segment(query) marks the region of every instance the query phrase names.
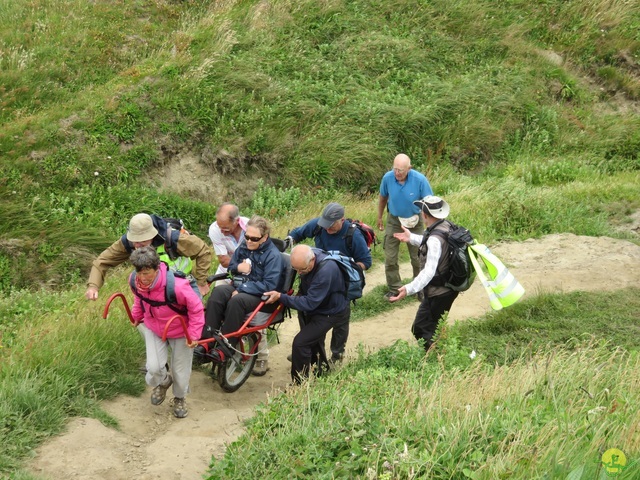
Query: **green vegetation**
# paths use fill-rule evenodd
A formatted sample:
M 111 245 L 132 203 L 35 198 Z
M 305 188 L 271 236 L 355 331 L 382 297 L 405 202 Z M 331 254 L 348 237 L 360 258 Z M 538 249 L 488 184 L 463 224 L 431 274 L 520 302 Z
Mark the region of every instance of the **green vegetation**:
M 49 436 L 59 433 L 70 416 L 91 416 L 116 427 L 115 421 L 99 406 L 98 400 L 111 398 L 119 394 L 139 395 L 144 389 L 144 380 L 135 367 L 142 364 L 144 352 L 140 335 L 130 325 L 122 308 L 113 308 L 109 319 L 102 320 L 97 308 L 105 306 L 86 302 L 78 288 L 60 294 L 19 292 L 0 301 L 0 475 L 14 471 L 34 448 Z M 107 289 L 116 290 L 115 285 L 108 282 Z M 120 284 L 124 278 L 116 278 Z
M 448 196 L 460 214 L 475 196 L 466 191 L 469 182 L 490 197 L 489 217 L 496 225 L 482 225 L 485 241 L 564 231 L 594 235 L 609 231 L 605 223 L 637 206 L 637 196 L 617 184 L 636 185 L 639 168 L 640 122 L 635 104 L 640 88 L 637 67 L 640 50 L 640 11 L 630 3 L 607 1 L 546 2 L 350 1 L 213 2 L 205 0 L 162 2 L 147 0 L 89 3 L 77 0 L 3 2 L 0 8 L 0 199 L 0 263 L 9 277 L 0 283 L 1 293 L 43 284 L 64 289 L 86 276 L 90 259 L 123 231 L 129 217 L 140 211 L 183 217 L 193 232 L 204 236 L 216 207 L 181 183 L 174 194 L 158 186 L 167 166 L 193 155 L 207 173 L 201 178 L 184 177 L 273 219 L 292 210 L 296 204 L 310 204 L 316 214 L 325 199 L 340 191 L 373 193 L 395 154 L 403 150 L 412 157 L 414 166 L 429 175 L 437 193 Z M 562 218 L 541 218 L 539 210 L 547 205 L 550 188 L 563 204 L 553 212 Z M 215 189 L 215 183 L 227 184 L 230 191 Z
M 213 462 L 208 478 L 251 478 L 257 470 L 264 479 L 293 478 L 458 478 L 463 479 L 600 478 L 602 453 L 610 448 L 623 448 L 636 459 L 640 446 L 636 430 L 639 421 L 637 380 L 640 369 L 637 305 L 638 288 L 608 294 L 542 295 L 485 318 L 441 329 L 435 348 L 425 357 L 422 348 L 400 341 L 373 354 L 362 353 L 359 359 L 330 376 L 317 379 L 268 401 L 249 422 L 247 432 L 229 447 L 224 458 Z M 640 470 L 638 463 L 616 478 L 636 479 Z M 584 333 L 587 324 L 591 336 Z
M 100 399 L 143 390 L 142 379 L 132 368 L 142 358 L 141 339 L 120 313 L 102 322 L 98 306 L 82 301 L 82 287 L 93 257 L 122 234 L 131 215 L 143 211 L 183 218 L 190 231 L 204 238 L 219 201 L 236 200 L 245 214 L 260 213 L 273 222 L 276 237 L 316 215 L 329 199 L 347 204 L 347 215 L 375 225 L 378 181 L 397 152 L 405 152 L 452 206 L 452 219 L 466 226 L 484 243 L 531 238 L 558 232 L 637 239 L 621 229 L 640 206 L 640 76 L 640 11 L 634 3 L 609 0 L 543 1 L 305 0 L 214 2 L 209 0 L 163 1 L 0 0 L 0 361 L 0 473 L 26 479 L 18 469 L 23 459 L 46 437 L 58 433 L 67 417 L 82 414 L 113 423 L 97 404 Z M 602 447 L 617 443 L 640 455 L 637 435 L 628 427 L 638 424 L 637 290 L 608 294 L 540 295 L 499 314 L 445 330 L 435 352 L 425 360 L 417 347 L 402 344 L 362 358 L 352 366 L 265 405 L 246 433 L 211 470 L 212 477 L 250 477 L 260 461 L 263 478 L 421 478 L 567 478 L 595 478 Z M 193 156 L 207 174 L 188 171 L 173 189 L 160 186 L 167 168 Z M 354 321 L 396 307 L 380 302 L 375 288 L 354 311 Z M 190 181 L 226 197 L 213 200 L 183 186 Z M 104 288 L 116 291 L 125 278 L 115 271 Z M 383 260 L 381 247 L 373 251 L 376 263 Z M 467 355 L 474 348 L 480 355 L 473 363 Z M 585 343 L 585 330 L 597 338 Z

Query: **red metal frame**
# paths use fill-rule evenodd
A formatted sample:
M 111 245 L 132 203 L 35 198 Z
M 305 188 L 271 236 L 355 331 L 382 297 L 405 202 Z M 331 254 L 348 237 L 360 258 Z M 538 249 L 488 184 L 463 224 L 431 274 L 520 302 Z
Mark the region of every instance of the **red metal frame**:
M 283 310 L 284 306 L 280 303 L 274 311 L 269 316 L 265 323 L 257 326 L 248 326 L 251 322 L 260 311 L 261 308 L 265 305 L 265 301 L 261 301 L 254 311 L 246 318 L 242 326 L 235 332 L 224 335 L 225 338 L 241 337 L 264 329 L 270 326 L 275 317 Z M 135 328 L 140 322 L 133 319 L 130 307 L 124 294 L 117 292 L 110 296 L 105 306 L 103 313 L 103 318 L 106 319 L 111 304 L 115 298 L 121 298 L 130 321 Z M 188 343 L 192 342 L 188 332 L 188 328 L 184 317 L 180 315 L 176 314 L 168 320 L 163 331 L 162 340 L 166 342 L 168 329 L 174 320 L 178 319 L 180 321 Z M 217 340 L 215 337 L 198 340 L 198 345 L 206 344 Z M 291 294 L 292 290 L 287 293 Z
M 135 328 L 140 322 L 133 319 L 131 311 L 126 298 L 122 293 L 118 292 L 111 295 L 107 301 L 103 313 L 103 319 L 106 319 L 108 314 L 109 308 L 113 300 L 118 297 L 122 299 L 126 312 L 130 321 Z
M 279 312 L 283 310 L 284 306 L 280 303 L 277 307 L 269 316 L 265 323 L 257 326 L 248 326 L 251 322 L 260 311 L 261 308 L 266 304 L 262 300 L 255 310 L 247 317 L 241 327 L 237 331 L 224 335 L 225 338 L 231 338 L 244 336 L 264 329 L 270 326 L 272 322 Z M 191 341 L 188 336 L 186 323 L 181 315 L 176 315 L 170 319 L 165 326 L 162 339 L 165 341 L 169 326 L 176 318 L 180 318 L 185 334 L 190 344 Z M 214 336 L 210 338 L 198 340 L 199 345 L 207 344 L 217 340 Z

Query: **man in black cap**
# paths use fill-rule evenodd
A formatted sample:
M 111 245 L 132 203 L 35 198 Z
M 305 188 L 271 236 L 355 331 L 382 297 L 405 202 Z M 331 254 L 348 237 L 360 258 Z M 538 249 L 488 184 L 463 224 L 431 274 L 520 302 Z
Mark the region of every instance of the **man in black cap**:
M 305 224 L 290 231 L 287 241 L 292 244 L 297 243 L 309 238 L 313 238 L 316 248 L 329 252 L 336 252 L 353 258 L 361 267 L 363 271 L 368 269 L 372 263 L 371 253 L 361 232 L 352 223 L 345 219 L 345 208 L 338 203 L 332 202 L 325 206 L 321 216 L 310 220 Z M 331 347 L 333 361 L 338 361 L 343 358 L 349 331 L 349 316 L 344 322 L 334 325 L 332 332 Z M 299 315 L 301 327 L 304 323 L 303 315 Z
M 449 251 L 447 239 L 451 228 L 451 223 L 446 219 L 449 214 L 450 208 L 446 201 L 436 196 L 430 195 L 413 202 L 421 211 L 422 220 L 426 226 L 424 235 L 413 234 L 406 228 L 402 226 L 403 232 L 393 234 L 398 240 L 419 246 L 419 256 L 422 269 L 412 282 L 399 288 L 397 296 L 392 296 L 388 301 L 395 302 L 406 296 L 424 292 L 424 297 L 417 311 L 411 331 L 417 340 L 423 339 L 426 351 L 432 344 L 432 339 L 442 315 L 449 311 L 459 292 L 453 290 L 442 285 L 443 282 L 439 281 L 439 272 L 447 272 L 449 268 Z M 426 235 L 427 241 L 423 241 Z

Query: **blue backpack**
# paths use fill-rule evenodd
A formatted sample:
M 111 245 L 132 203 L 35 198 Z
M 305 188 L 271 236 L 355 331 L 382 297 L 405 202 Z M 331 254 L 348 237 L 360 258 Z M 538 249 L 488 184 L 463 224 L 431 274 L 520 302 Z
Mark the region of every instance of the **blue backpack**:
M 365 277 L 362 268 L 350 257 L 336 253 L 326 252 L 327 256 L 321 261 L 331 260 L 335 261 L 338 265 L 342 273 L 345 280 L 345 295 L 347 299 L 355 302 L 355 300 L 363 296 L 363 289 L 365 285 Z

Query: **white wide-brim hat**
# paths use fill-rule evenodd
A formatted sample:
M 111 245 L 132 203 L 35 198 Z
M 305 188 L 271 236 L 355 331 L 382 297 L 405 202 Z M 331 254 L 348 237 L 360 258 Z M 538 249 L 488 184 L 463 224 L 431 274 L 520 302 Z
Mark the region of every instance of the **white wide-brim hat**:
M 439 197 L 434 195 L 430 195 L 418 200 L 414 201 L 413 204 L 421 208 L 423 212 L 427 213 L 435 218 L 440 219 L 445 219 L 449 215 L 450 209 L 448 203 Z

